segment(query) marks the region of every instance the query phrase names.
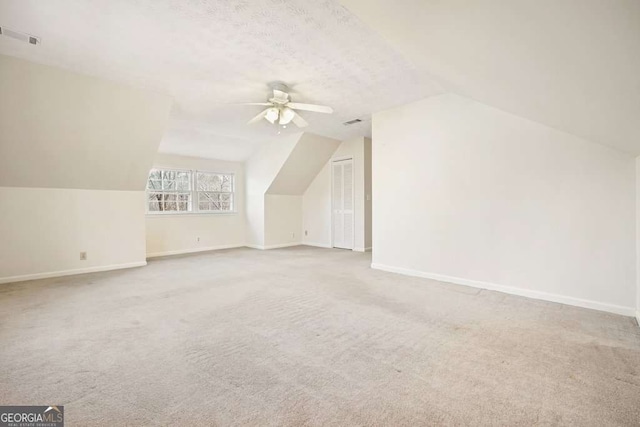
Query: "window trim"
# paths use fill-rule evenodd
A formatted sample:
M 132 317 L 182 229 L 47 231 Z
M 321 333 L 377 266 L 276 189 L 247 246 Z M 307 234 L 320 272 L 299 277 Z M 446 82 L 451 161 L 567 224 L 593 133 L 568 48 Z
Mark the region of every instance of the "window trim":
M 149 177 L 147 177 L 147 183 L 145 187 L 145 215 L 149 217 L 179 216 L 200 215 L 208 216 L 209 215 L 234 215 L 238 214 L 237 205 L 237 197 L 236 172 L 216 172 L 205 170 L 182 168 L 155 166 L 149 170 L 160 170 L 165 171 L 188 172 L 191 174 L 190 181 L 190 190 L 192 211 L 150 211 L 148 195 L 149 194 L 148 183 Z M 226 211 L 198 210 L 198 192 L 196 188 L 198 172 L 202 173 L 224 175 L 230 175 L 232 178 L 232 189 L 231 193 L 233 198 L 233 210 Z

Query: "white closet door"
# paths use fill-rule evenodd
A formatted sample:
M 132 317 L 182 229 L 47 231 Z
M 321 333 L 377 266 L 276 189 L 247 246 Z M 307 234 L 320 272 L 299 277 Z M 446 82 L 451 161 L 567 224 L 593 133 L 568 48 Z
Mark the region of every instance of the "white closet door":
M 336 161 L 332 163 L 332 187 L 333 191 L 332 204 L 333 242 L 334 247 L 346 249 L 353 249 L 354 236 L 354 206 L 353 163 L 351 159 L 346 160 Z
M 333 162 L 332 171 L 332 188 L 333 186 L 332 195 L 333 193 L 332 202 L 332 219 L 333 247 L 343 247 L 344 243 L 344 224 L 342 211 L 343 199 L 343 166 L 342 162 Z

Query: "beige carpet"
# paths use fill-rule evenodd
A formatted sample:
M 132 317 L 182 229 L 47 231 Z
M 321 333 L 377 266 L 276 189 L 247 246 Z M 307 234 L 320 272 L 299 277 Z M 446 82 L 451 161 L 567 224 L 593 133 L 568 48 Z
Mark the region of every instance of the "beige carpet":
M 64 404 L 67 426 L 117 425 L 365 425 L 369 426 L 462 425 L 640 425 L 640 330 L 632 318 L 371 270 L 369 254 L 300 247 L 273 251 L 238 249 L 156 260 L 144 268 L 14 284 L 0 285 L 0 404 Z

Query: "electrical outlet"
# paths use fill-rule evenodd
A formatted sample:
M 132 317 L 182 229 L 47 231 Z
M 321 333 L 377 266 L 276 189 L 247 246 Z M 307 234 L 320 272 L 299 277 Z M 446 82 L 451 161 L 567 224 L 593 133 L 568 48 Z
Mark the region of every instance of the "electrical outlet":
M 295 232 L 292 232 L 292 238 L 295 238 Z
M 80 260 L 87 260 L 87 252 L 80 252 Z
M 308 230 L 305 230 L 305 236 L 308 236 Z
M 197 237 L 197 242 L 200 242 L 200 237 Z

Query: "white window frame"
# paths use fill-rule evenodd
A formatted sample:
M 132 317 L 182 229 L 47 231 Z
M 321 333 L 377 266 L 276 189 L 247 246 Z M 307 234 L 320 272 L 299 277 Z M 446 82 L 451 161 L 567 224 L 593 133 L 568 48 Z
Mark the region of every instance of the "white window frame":
M 154 170 L 167 171 L 186 172 L 190 172 L 190 188 L 189 192 L 191 196 L 190 201 L 191 211 L 149 211 L 149 192 L 156 192 L 163 193 L 171 191 L 159 190 L 161 191 L 153 191 L 148 188 L 149 182 L 149 177 L 147 177 L 147 183 L 145 189 L 145 209 L 146 215 L 153 217 L 158 217 L 170 215 L 222 215 L 237 214 L 236 174 L 232 172 L 218 172 L 190 169 L 173 168 L 158 166 L 151 169 L 149 174 Z M 232 191 L 230 192 L 232 199 L 232 210 L 226 211 L 204 210 L 199 210 L 197 183 L 197 173 L 202 173 L 218 175 L 229 175 L 232 179 Z M 176 191 L 176 193 L 186 193 L 187 191 Z

